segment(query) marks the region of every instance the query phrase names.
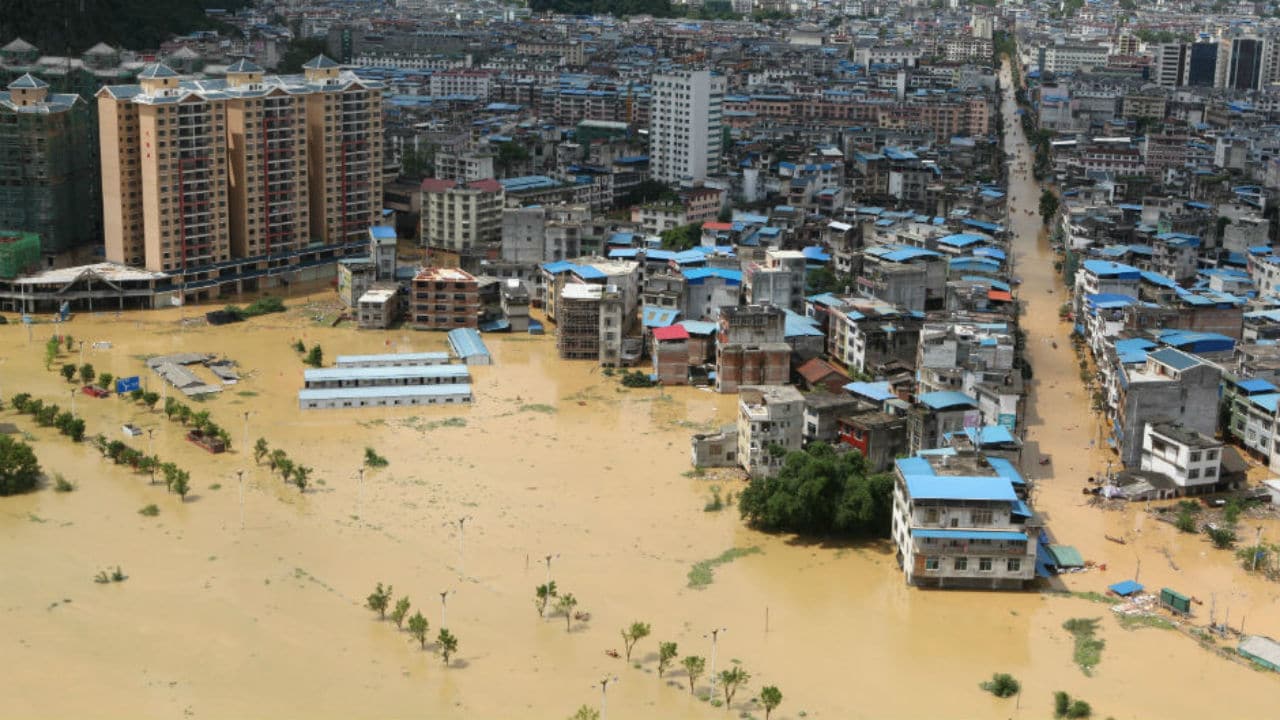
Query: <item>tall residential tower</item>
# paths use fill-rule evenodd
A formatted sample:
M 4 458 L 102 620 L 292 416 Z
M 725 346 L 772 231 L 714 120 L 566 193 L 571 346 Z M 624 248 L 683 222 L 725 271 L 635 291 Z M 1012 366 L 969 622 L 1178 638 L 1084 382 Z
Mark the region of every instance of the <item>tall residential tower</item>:
M 684 71 L 653 76 L 651 93 L 650 138 L 650 171 L 653 179 L 675 185 L 690 185 L 720 173 L 722 150 L 722 103 L 726 86 L 725 78 L 709 71 Z

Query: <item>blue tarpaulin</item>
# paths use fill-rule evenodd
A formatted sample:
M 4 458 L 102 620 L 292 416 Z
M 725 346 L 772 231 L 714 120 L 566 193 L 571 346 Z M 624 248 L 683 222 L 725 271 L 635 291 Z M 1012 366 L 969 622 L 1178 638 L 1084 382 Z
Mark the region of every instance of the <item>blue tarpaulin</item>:
M 1144 586 L 1133 580 L 1126 580 L 1109 586 L 1108 589 L 1112 592 L 1122 597 L 1127 597 L 1142 591 Z

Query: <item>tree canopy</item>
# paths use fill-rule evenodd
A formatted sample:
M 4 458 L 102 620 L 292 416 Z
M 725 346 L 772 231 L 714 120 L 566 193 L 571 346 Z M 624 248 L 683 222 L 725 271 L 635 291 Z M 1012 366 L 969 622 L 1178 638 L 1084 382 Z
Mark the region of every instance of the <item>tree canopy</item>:
M 681 251 L 692 249 L 701 242 L 701 226 L 697 223 L 680 226 L 660 232 L 662 249 Z
M 825 443 L 815 443 L 804 450 L 787 453 L 780 471 L 770 478 L 755 478 L 740 496 L 739 504 L 742 517 L 754 526 L 766 530 L 788 531 L 806 535 L 889 536 L 894 479 L 889 474 L 871 474 L 862 455 L 856 452 L 839 453 Z
M 0 435 L 0 496 L 27 492 L 34 489 L 41 472 L 36 456 L 29 445 L 6 435 Z

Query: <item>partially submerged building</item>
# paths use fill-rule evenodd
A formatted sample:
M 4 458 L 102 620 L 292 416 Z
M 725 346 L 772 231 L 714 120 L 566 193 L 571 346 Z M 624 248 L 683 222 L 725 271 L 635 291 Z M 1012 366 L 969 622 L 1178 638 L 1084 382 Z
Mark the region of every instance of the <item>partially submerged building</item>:
M 1036 577 L 1036 561 L 1042 524 L 1023 499 L 1025 481 L 1010 462 L 993 459 L 962 445 L 942 452 L 922 454 L 896 461 L 892 537 L 908 584 L 942 588 L 1022 589 Z

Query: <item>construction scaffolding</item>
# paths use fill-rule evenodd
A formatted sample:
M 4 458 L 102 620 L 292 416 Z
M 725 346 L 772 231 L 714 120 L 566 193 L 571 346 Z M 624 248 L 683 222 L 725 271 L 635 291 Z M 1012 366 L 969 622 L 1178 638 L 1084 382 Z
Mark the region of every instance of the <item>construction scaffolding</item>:
M 598 360 L 600 351 L 601 286 L 591 285 L 571 285 L 565 285 L 558 302 L 557 329 L 557 348 L 560 359 L 581 359 Z
M 95 180 L 98 174 L 95 137 L 86 103 L 71 96 L 54 96 L 41 105 L 42 112 L 17 112 L 7 107 L 0 107 L 0 204 L 0 227 L 27 230 L 41 235 L 44 251 L 53 254 L 97 239 L 101 214 L 100 197 Z
M 40 237 L 36 233 L 7 231 L 0 230 L 0 278 L 7 279 L 12 279 L 39 266 L 40 262 L 41 246 Z

